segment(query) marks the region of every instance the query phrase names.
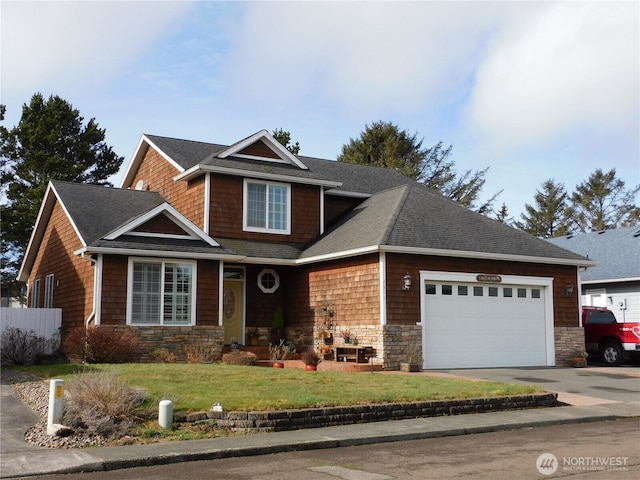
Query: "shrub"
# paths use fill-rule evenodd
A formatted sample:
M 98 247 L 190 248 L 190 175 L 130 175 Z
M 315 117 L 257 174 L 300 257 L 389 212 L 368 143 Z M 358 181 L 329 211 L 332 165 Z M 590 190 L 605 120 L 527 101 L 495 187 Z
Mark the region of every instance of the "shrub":
M 172 352 L 171 352 L 166 348 L 161 348 L 152 351 L 151 356 L 154 362 L 163 363 L 176 363 L 178 357 Z
M 227 353 L 222 356 L 223 363 L 231 365 L 245 365 L 252 366 L 257 363 L 257 356 L 255 353 L 246 351 L 239 351 L 237 352 Z
M 13 364 L 20 365 L 27 365 L 35 363 L 38 358 L 45 356 L 48 352 L 56 349 L 58 345 L 58 339 L 47 339 L 42 336 L 38 336 L 34 330 L 25 331 L 15 327 L 7 327 L 2 333 L 0 337 L 0 362 L 4 365 L 9 365 Z
M 72 428 L 82 430 L 91 435 L 100 435 L 104 437 L 119 438 L 126 434 L 128 429 L 132 426 L 135 409 L 143 403 L 147 396 L 144 390 L 131 387 L 114 372 L 105 371 L 101 372 L 86 372 L 78 375 L 70 381 L 66 393 L 62 422 Z
M 317 366 L 320 362 L 321 361 L 320 357 L 316 351 L 311 349 L 309 349 L 304 351 L 301 355 L 301 359 L 305 365 L 313 365 Z
M 62 349 L 69 359 L 74 362 L 99 363 L 121 363 L 129 361 L 138 348 L 138 337 L 129 330 L 118 330 L 102 327 L 93 327 L 85 329 L 81 327 L 70 330 L 64 337 L 62 344 Z
M 185 352 L 187 359 L 187 363 L 212 363 L 219 359 L 215 346 L 201 343 L 197 343 L 189 346 L 185 348 Z

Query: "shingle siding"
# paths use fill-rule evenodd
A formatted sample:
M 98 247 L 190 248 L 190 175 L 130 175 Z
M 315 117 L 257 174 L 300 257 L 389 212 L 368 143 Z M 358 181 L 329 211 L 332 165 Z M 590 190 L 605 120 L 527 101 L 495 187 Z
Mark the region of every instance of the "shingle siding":
M 39 251 L 29 276 L 29 284 L 33 285 L 34 280 L 40 279 L 40 303 L 38 307 L 43 307 L 45 279 L 47 275 L 54 274 L 53 307 L 63 309 L 63 325 L 67 328 L 83 326 L 93 309 L 92 301 L 93 295 L 93 267 L 91 262 L 71 253 L 82 247 L 81 243 L 60 203 L 56 202 L 42 240 Z M 31 298 L 29 298 L 27 305 L 30 305 Z

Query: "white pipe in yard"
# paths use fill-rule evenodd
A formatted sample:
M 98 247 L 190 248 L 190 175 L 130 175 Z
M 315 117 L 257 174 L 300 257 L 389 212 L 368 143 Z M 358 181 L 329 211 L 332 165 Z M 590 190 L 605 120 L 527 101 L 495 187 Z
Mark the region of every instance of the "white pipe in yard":
M 158 422 L 161 428 L 167 429 L 171 429 L 173 425 L 173 402 L 170 400 L 162 400 L 159 404 L 159 413 Z
M 47 427 L 49 431 L 54 424 L 58 424 L 60 423 L 63 411 L 63 405 L 64 379 L 51 379 L 50 384 Z

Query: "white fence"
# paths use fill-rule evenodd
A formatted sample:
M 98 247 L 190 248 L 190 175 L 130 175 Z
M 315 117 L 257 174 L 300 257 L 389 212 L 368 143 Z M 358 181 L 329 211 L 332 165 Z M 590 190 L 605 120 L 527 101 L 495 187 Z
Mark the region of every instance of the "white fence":
M 26 332 L 33 330 L 37 335 L 48 339 L 57 338 L 62 320 L 62 309 L 44 308 L 0 308 L 0 332 L 4 332 L 7 327 L 13 327 L 18 328 Z

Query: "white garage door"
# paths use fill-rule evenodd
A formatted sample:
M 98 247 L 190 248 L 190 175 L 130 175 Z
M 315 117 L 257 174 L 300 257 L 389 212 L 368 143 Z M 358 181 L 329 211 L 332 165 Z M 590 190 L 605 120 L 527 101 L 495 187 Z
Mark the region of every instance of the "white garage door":
M 435 279 L 423 278 L 423 353 L 425 368 L 469 368 L 535 366 L 552 365 L 553 328 L 549 318 L 550 286 L 549 279 L 536 279 L 525 277 L 504 277 L 469 274 L 439 274 Z

